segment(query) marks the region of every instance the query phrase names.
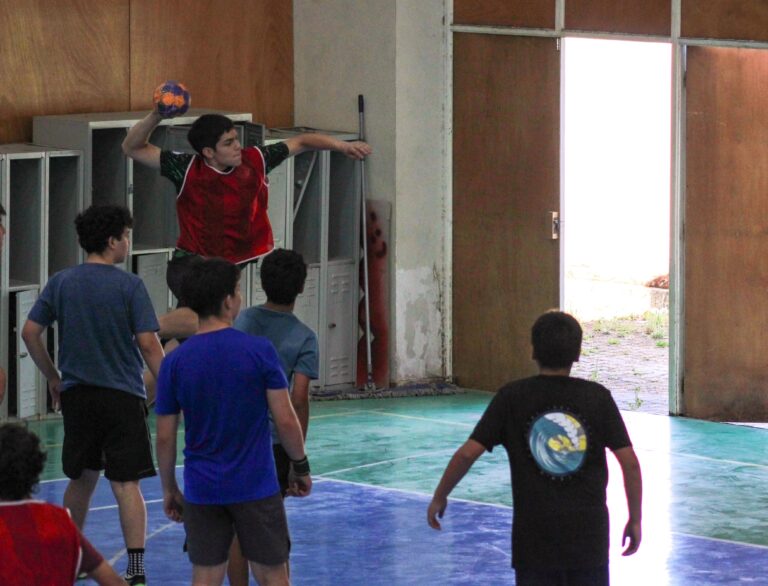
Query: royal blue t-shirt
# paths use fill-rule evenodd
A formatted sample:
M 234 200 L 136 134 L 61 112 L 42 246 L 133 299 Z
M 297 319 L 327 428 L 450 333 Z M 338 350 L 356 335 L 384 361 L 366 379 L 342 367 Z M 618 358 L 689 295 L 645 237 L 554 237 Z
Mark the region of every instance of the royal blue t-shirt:
M 158 331 L 159 325 L 146 288 L 139 277 L 112 265 L 96 263 L 85 263 L 59 272 L 49 280 L 28 316 L 29 320 L 47 328 L 58 321 L 59 343 L 58 365 L 65 389 L 81 384 L 112 388 L 147 398 L 143 380 L 143 361 L 135 339 L 135 334 Z
M 276 351 L 267 339 L 249 335 L 230 328 L 194 335 L 165 358 L 161 365 L 157 389 L 156 412 L 159 416 L 183 412 L 185 431 L 184 494 L 187 501 L 197 504 L 228 504 L 267 498 L 279 492 L 270 437 L 267 393 L 287 389 L 287 382 Z

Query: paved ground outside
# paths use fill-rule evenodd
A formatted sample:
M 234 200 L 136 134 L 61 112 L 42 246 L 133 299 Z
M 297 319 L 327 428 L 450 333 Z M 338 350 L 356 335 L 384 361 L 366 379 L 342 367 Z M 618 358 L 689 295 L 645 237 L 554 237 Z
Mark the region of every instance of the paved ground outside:
M 583 322 L 584 336 L 582 358 L 574 367 L 572 375 L 601 383 L 611 391 L 620 409 L 659 414 L 668 414 L 668 352 L 669 348 L 668 325 L 668 313 L 664 310 L 650 310 L 639 316 L 609 318 Z

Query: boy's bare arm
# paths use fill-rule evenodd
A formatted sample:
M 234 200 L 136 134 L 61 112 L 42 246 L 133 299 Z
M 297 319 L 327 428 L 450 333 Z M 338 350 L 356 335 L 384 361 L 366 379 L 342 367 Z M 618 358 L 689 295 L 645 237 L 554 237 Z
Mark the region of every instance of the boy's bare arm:
M 164 511 L 168 518 L 177 522 L 181 521 L 183 512 L 183 498 L 176 481 L 175 471 L 177 448 L 177 435 L 179 420 L 179 414 L 158 415 L 156 421 L 156 450 L 159 472 L 163 491 Z
M 349 142 L 340 140 L 327 135 L 315 133 L 307 133 L 285 140 L 284 143 L 288 148 L 289 156 L 293 156 L 309 150 L 329 150 L 339 152 L 350 158 L 360 160 L 371 154 L 372 150 L 368 144 L 362 141 L 355 141 Z
M 60 393 L 62 389 L 62 383 L 60 375 L 51 358 L 43 341 L 43 337 L 46 327 L 28 319 L 25 323 L 22 330 L 22 338 L 34 362 L 43 375 L 47 380 L 48 388 L 52 401 L 53 410 L 58 411 L 60 407 Z
M 129 129 L 127 135 L 122 144 L 122 149 L 125 155 L 136 161 L 153 168 L 160 169 L 160 157 L 161 149 L 158 147 L 149 143 L 149 138 L 162 119 L 157 112 L 153 111 Z
M 287 388 L 279 390 L 267 390 L 267 398 L 270 411 L 282 445 L 292 462 L 288 478 L 289 486 L 288 495 L 302 497 L 307 496 L 311 493 L 312 482 L 305 450 L 301 427 L 292 405 Z M 297 469 L 297 465 L 301 465 L 303 469 Z
M 293 388 L 291 395 L 291 402 L 295 411 L 300 424 L 304 440 L 306 440 L 308 430 L 309 414 L 309 391 L 310 377 L 300 373 L 294 373 Z
M 157 379 L 161 362 L 164 357 L 164 352 L 157 335 L 155 332 L 144 332 L 136 334 L 136 339 L 143 358 L 153 376 Z
M 447 498 L 455 487 L 466 474 L 474 463 L 486 449 L 483 445 L 472 439 L 468 439 L 454 454 L 445 470 L 441 479 L 434 493 L 433 498 L 428 508 L 427 517 L 428 524 L 435 529 L 442 529 L 437 517 L 442 518 L 447 506 Z
M 624 531 L 622 544 L 627 546 L 622 555 L 626 556 L 634 554 L 638 550 L 642 537 L 642 476 L 639 462 L 632 447 L 625 447 L 613 452 L 621 467 L 623 475 L 628 508 L 629 518 Z

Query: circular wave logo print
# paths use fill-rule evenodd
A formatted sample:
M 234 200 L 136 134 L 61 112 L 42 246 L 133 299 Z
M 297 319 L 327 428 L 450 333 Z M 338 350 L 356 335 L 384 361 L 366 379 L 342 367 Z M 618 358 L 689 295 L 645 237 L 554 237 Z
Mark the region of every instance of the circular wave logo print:
M 574 473 L 579 470 L 585 460 L 588 443 L 585 429 L 581 422 L 571 414 L 560 412 L 549 412 L 537 418 L 533 423 L 530 430 L 528 439 L 531 452 L 537 465 L 546 473 L 556 477 L 563 477 Z

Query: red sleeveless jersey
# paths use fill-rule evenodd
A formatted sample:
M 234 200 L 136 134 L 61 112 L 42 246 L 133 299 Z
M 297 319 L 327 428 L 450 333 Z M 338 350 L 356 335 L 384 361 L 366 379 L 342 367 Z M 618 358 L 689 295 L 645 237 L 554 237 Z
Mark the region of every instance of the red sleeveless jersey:
M 80 567 L 82 552 L 79 532 L 65 509 L 38 501 L 21 501 L 17 502 L 0 503 L 0 583 L 4 586 L 46 586 L 73 585 Z
M 269 253 L 274 247 L 272 229 L 267 215 L 268 191 L 264 158 L 260 150 L 256 148 L 243 148 L 242 153 L 242 164 L 224 173 L 208 166 L 200 156 L 194 156 L 189 165 L 176 204 L 180 231 L 177 248 L 202 256 L 224 258 L 237 264 Z

